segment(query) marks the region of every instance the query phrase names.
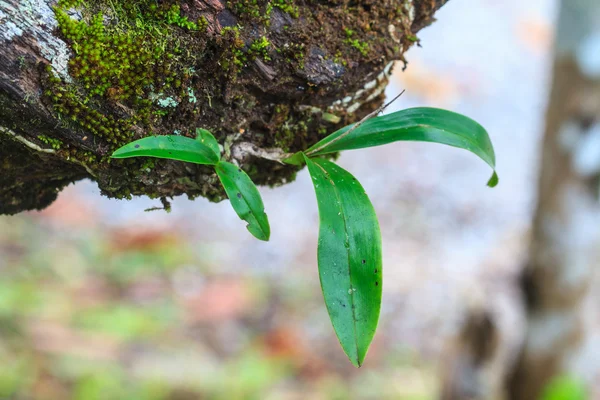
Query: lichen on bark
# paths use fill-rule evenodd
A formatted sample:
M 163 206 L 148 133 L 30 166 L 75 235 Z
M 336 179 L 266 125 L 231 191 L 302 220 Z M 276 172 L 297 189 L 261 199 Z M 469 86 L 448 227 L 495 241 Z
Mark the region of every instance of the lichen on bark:
M 220 200 L 224 194 L 213 172 L 209 168 L 166 160 L 110 160 L 110 153 L 125 143 L 149 135 L 177 134 L 192 136 L 197 126 L 210 130 L 225 147 L 226 156 L 243 167 L 258 184 L 278 185 L 292 180 L 298 168 L 260 157 L 261 151 L 292 152 L 306 148 L 330 132 L 361 117 L 380 104 L 392 60 L 403 60 L 403 53 L 414 43 L 417 30 L 431 22 L 433 12 L 446 1 L 393 0 L 332 1 L 302 0 L 221 1 L 217 0 L 145 0 L 134 2 L 122 0 L 27 0 L 0 1 L 0 19 L 10 22 L 0 25 L 0 37 L 5 45 L 0 51 L 0 125 L 16 135 L 0 134 L 0 159 L 8 160 L 17 135 L 42 148 L 53 148 L 54 153 L 39 155 L 31 147 L 20 151 L 23 166 L 34 164 L 45 170 L 39 156 L 52 160 L 53 166 L 40 185 L 47 185 L 55 194 L 64 184 L 87 176 L 97 182 L 104 195 L 121 198 L 136 195 L 167 197 L 183 194 Z M 53 199 L 26 200 L 13 185 L 22 178 L 12 155 L 10 163 L 0 163 L 6 184 L 0 188 L 0 214 L 47 206 Z

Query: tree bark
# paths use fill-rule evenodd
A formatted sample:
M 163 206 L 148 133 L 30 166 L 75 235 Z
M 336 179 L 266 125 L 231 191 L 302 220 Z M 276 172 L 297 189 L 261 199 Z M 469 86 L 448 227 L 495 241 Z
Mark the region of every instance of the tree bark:
M 494 368 L 494 359 L 498 358 L 500 342 L 500 332 L 491 312 L 483 309 L 474 309 L 468 315 L 456 337 L 449 340 L 442 355 L 440 375 L 441 385 L 439 400 L 478 400 L 495 399 L 499 397 L 501 383 L 497 384 L 494 374 L 501 372 L 499 368 Z
M 598 334 L 598 267 L 600 263 L 600 206 L 599 201 L 600 153 L 600 4 L 597 0 L 562 0 L 556 43 L 553 84 L 547 115 L 538 191 L 538 199 L 528 264 L 522 280 L 528 315 L 528 331 L 519 361 L 513 373 L 509 386 L 511 399 L 537 399 L 553 378 L 566 375 L 587 383 L 598 397 L 600 377 L 600 338 Z
M 210 129 L 224 147 L 226 157 L 241 165 L 258 184 L 278 185 L 293 179 L 297 169 L 271 160 L 281 154 L 300 150 L 316 142 L 321 136 L 357 119 L 380 105 L 393 60 L 403 60 L 403 54 L 416 40 L 416 32 L 433 21 L 433 13 L 448 0 L 310 0 L 266 1 L 183 0 L 100 1 L 70 0 L 0 0 L 0 215 L 49 206 L 63 186 L 86 177 L 95 180 L 104 195 L 120 198 L 142 195 L 163 198 L 184 194 L 219 200 L 225 195 L 210 168 L 166 160 L 131 159 L 111 161 L 110 154 L 121 145 L 151 134 L 179 134 L 193 137 L 196 127 Z

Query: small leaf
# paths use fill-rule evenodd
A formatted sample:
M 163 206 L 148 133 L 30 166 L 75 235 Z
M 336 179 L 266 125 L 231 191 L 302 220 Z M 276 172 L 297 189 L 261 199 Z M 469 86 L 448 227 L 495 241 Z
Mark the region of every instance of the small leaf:
M 380 229 L 374 209 L 362 186 L 351 174 L 332 162 L 322 159 L 305 158 L 315 189 L 318 203 L 320 222 L 318 246 L 318 262 L 321 285 L 328 312 L 336 334 L 344 351 L 355 366 L 360 367 L 364 359 L 377 327 L 380 310 L 382 290 L 382 257 Z
M 331 134 L 303 152 L 309 156 L 321 155 L 334 152 L 363 148 L 382 145 L 397 141 L 418 141 L 440 143 L 468 150 L 478 156 L 495 170 L 495 157 L 492 144 L 487 132 L 480 124 L 465 116 L 445 110 L 433 108 L 422 107 L 408 109 L 369 119 L 357 128 L 351 131 L 354 125 L 347 126 Z M 295 155 L 283 161 L 292 164 L 301 164 L 301 156 Z M 495 171 L 487 184 L 492 188 L 499 182 Z
M 232 206 L 240 218 L 248 223 L 247 228 L 252 235 L 261 240 L 268 241 L 270 236 L 270 228 L 268 220 L 260 194 L 254 183 L 244 171 L 233 164 L 225 161 L 220 161 L 215 168 L 229 198 Z
M 199 164 L 204 164 L 215 165 L 219 160 L 219 158 L 210 147 L 197 140 L 181 136 L 173 135 L 165 136 L 153 136 L 144 138 L 130 143 L 118 149 L 112 154 L 112 158 L 123 158 L 147 156 L 152 157 L 169 159 L 188 162 Z
M 219 145 L 217 141 L 210 131 L 201 128 L 197 128 L 196 133 L 197 135 L 196 140 L 207 146 L 214 152 L 218 159 L 220 159 L 221 151 Z

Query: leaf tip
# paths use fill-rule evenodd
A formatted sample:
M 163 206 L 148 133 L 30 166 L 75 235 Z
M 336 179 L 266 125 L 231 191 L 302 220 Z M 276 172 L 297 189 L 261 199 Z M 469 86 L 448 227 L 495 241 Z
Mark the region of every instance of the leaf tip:
M 212 153 L 216 156 L 215 160 L 215 164 L 220 161 L 221 155 L 221 149 L 216 139 L 213 134 L 209 131 L 205 129 L 201 128 L 196 128 L 196 138 L 195 140 L 201 143 L 209 148 Z
M 126 155 L 123 155 L 123 151 L 122 148 L 120 148 L 116 150 L 111 154 L 110 158 L 118 159 L 122 158 L 126 158 Z
M 487 183 L 487 185 L 488 187 L 492 188 L 497 186 L 499 182 L 499 178 L 495 170 L 492 176 Z
M 356 368 L 360 368 L 363 366 L 365 355 L 366 357 L 366 350 L 361 356 L 360 352 L 358 353 L 353 353 L 355 352 L 353 351 L 358 349 L 353 349 L 349 351 L 342 345 L 342 348 L 352 365 Z
M 266 231 L 265 231 L 261 229 L 256 229 L 256 227 L 251 225 L 252 224 L 248 224 L 246 227 L 249 232 L 257 239 L 267 242 L 270 240 L 270 229 Z

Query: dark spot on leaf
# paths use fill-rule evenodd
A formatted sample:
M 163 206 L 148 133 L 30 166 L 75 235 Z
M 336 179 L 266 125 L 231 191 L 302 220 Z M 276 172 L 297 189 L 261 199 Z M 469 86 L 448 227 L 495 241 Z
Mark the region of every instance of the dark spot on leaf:
M 137 144 L 133 147 L 138 148 L 141 146 L 138 144 Z
M 172 155 L 171 154 L 173 153 L 169 151 L 168 154 Z
M 375 286 L 378 286 L 379 283 L 376 281 L 375 284 Z
M 243 198 L 242 197 L 241 193 L 237 193 L 237 197 L 239 198 Z
M 346 308 L 346 305 L 342 303 L 342 305 L 341 303 L 342 307 Z
M 378 269 L 375 269 L 374 272 L 376 275 L 378 271 Z
M 365 264 L 366 262 L 366 261 L 364 258 L 362 261 L 362 264 Z
M 238 168 L 238 172 L 242 172 L 242 169 L 240 168 Z

